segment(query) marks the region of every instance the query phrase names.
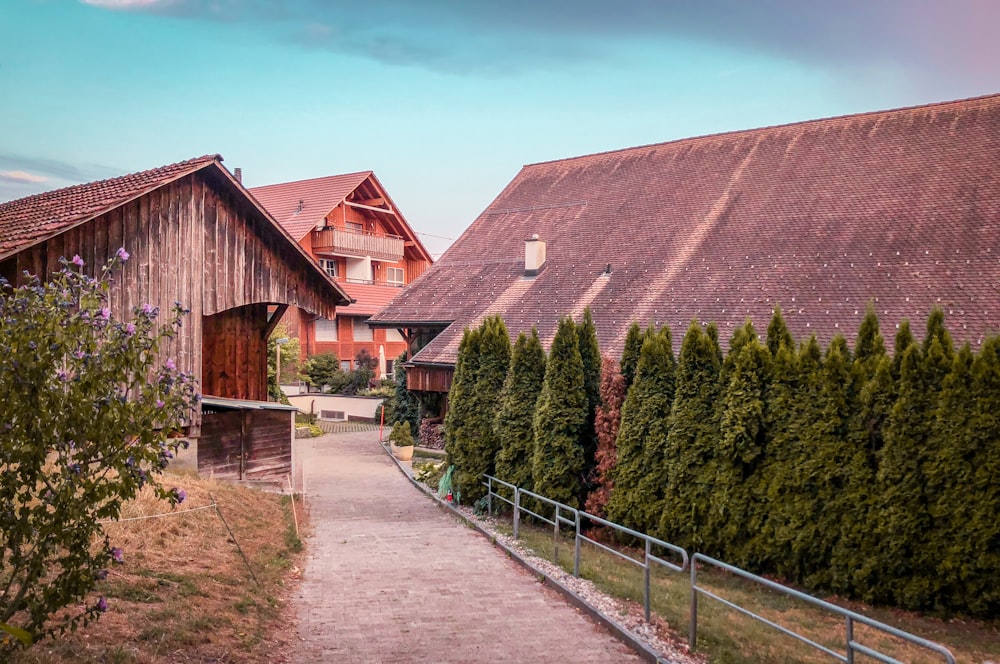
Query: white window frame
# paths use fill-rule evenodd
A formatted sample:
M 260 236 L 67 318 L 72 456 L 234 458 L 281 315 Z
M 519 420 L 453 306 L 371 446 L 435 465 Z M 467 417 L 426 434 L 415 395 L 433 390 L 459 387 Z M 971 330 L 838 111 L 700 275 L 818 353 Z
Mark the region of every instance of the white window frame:
M 336 260 L 332 259 L 320 258 L 319 261 L 322 268 L 331 278 L 339 278 L 339 264 Z
M 386 283 L 392 285 L 403 285 L 405 282 L 405 276 L 404 269 L 400 267 L 386 267 Z M 398 279 L 393 278 L 396 273 L 398 273 Z

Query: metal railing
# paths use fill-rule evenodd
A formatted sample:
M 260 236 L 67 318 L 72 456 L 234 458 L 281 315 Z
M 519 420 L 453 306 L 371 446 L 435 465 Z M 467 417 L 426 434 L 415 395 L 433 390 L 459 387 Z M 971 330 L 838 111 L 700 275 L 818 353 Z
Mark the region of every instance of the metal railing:
M 938 644 L 895 628 L 865 616 L 766 579 L 699 553 L 695 553 L 691 559 L 691 601 L 689 643 L 692 649 L 697 645 L 697 610 L 699 593 L 712 598 L 741 613 L 757 620 L 791 637 L 809 645 L 842 662 L 854 664 L 856 652 L 888 664 L 905 664 L 854 640 L 854 623 L 862 624 L 918 646 L 942 656 L 947 664 L 955 664 L 955 659 L 949 650 Z M 773 590 L 842 616 L 845 620 L 845 637 L 846 655 L 838 652 L 719 596 L 698 584 L 697 579 L 698 562 L 705 563 Z
M 492 514 L 494 497 L 513 507 L 513 538 L 519 538 L 521 512 L 526 513 L 553 527 L 553 561 L 558 564 L 558 553 L 561 525 L 571 526 L 574 530 L 574 564 L 573 575 L 579 578 L 581 543 L 586 541 L 643 569 L 644 579 L 643 603 L 646 621 L 649 622 L 651 614 L 651 570 L 654 563 L 677 572 L 684 572 L 688 564 L 688 553 L 682 548 L 561 503 L 488 475 L 483 475 L 487 492 L 487 510 Z M 586 536 L 581 527 L 586 520 L 638 539 L 644 543 L 644 555 L 641 559 L 629 555 Z M 554 508 L 552 519 L 527 508 L 522 501 L 522 495 Z M 653 554 L 653 546 L 675 553 L 681 559 L 679 564 L 671 562 Z M 513 492 L 512 500 L 495 491 L 494 483 Z
M 942 656 L 945 664 L 955 664 L 954 655 L 943 646 L 825 601 L 769 580 L 700 553 L 689 556 L 685 549 L 550 499 L 489 475 L 482 475 L 487 492 L 487 509 L 492 515 L 494 498 L 513 507 L 513 538 L 518 539 L 522 511 L 553 527 L 553 561 L 558 564 L 558 551 L 561 525 L 573 526 L 574 530 L 574 576 L 580 577 L 580 544 L 585 541 L 644 569 L 643 602 L 646 622 L 651 618 L 650 600 L 651 594 L 650 582 L 651 562 L 679 572 L 690 568 L 690 611 L 689 644 L 693 650 L 697 642 L 698 594 L 712 598 L 730 608 L 755 619 L 846 664 L 854 664 L 857 653 L 887 664 L 905 664 L 854 639 L 854 624 L 867 626 Z M 698 561 L 841 616 L 845 619 L 845 655 L 720 596 L 703 586 L 698 585 L 697 566 Z M 586 521 L 618 531 L 644 542 L 645 549 L 643 558 L 634 557 L 586 536 L 580 525 Z M 552 519 L 528 508 L 521 500 L 522 495 L 554 508 Z M 654 545 L 680 556 L 680 565 L 652 554 Z M 511 497 L 500 494 L 500 489 L 509 490 Z

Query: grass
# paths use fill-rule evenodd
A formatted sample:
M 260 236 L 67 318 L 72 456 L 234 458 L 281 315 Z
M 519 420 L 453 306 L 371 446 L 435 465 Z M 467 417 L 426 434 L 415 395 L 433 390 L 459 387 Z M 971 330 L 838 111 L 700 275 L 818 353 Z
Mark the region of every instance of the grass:
M 12 664 L 64 664 L 86 662 L 165 664 L 175 662 L 233 662 L 262 663 L 278 660 L 291 640 L 285 608 L 289 585 L 297 575 L 296 554 L 303 549 L 291 515 L 291 498 L 187 476 L 165 476 L 165 485 L 185 488 L 188 499 L 169 517 L 106 524 L 111 543 L 124 549 L 126 563 L 114 567 L 86 603 L 91 604 L 104 595 L 109 609 L 97 622 L 72 634 L 40 642 L 34 648 L 16 655 Z M 170 506 L 145 493 L 124 508 L 122 519 L 170 512 Z M 186 509 L 211 504 L 213 495 L 243 550 L 260 585 L 253 580 L 230 535 L 213 509 L 182 513 Z
M 827 664 L 835 659 L 701 594 L 699 598 L 697 651 L 705 654 L 711 664 Z M 698 583 L 714 593 L 842 654 L 846 653 L 844 620 L 836 615 L 724 572 L 698 567 Z M 947 647 L 961 664 L 981 664 L 1000 661 L 1000 625 L 957 620 L 946 621 L 895 610 L 874 608 L 833 598 L 823 598 L 851 610 Z M 687 642 L 691 599 L 690 572 L 678 573 L 656 565 L 651 575 L 651 605 L 654 623 L 680 640 Z M 643 604 L 643 569 L 584 541 L 581 547 L 581 574 L 607 594 Z M 855 625 L 855 640 L 904 662 L 916 664 L 934 664 L 946 661 L 943 657 L 862 625 Z M 552 530 L 527 525 L 522 521 L 519 540 L 539 557 L 552 560 L 553 550 Z M 568 537 L 560 542 L 558 564 L 570 573 L 573 568 L 573 539 Z M 509 522 L 500 521 L 499 529 L 511 533 Z M 623 549 L 633 557 L 642 559 L 642 552 Z M 859 655 L 856 660 L 859 664 L 875 660 Z

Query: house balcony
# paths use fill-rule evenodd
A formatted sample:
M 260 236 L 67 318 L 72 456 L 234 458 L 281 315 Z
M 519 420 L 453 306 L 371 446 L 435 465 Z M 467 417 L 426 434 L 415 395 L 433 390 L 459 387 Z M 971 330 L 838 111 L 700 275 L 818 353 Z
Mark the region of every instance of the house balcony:
M 312 237 L 313 252 L 344 256 L 367 257 L 380 261 L 399 262 L 404 257 L 404 239 L 398 236 L 332 228 L 327 228 L 320 230 L 314 230 Z

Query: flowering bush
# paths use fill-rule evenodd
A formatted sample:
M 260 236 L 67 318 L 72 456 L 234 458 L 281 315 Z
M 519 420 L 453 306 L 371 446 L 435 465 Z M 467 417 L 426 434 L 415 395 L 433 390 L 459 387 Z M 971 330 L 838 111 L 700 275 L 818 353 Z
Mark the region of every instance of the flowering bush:
M 118 519 L 123 504 L 149 483 L 159 497 L 175 505 L 185 498 L 184 490 L 162 487 L 156 479 L 184 441 L 169 435 L 189 418 L 198 398 L 193 377 L 178 371 L 172 359 L 157 367 L 160 342 L 174 335 L 185 312 L 176 304 L 169 324 L 156 328 L 157 310 L 149 304 L 135 309 L 129 322 L 116 319 L 108 305 L 110 273 L 129 257 L 123 248 L 93 279 L 83 274 L 83 260 L 75 256 L 45 284 L 36 277 L 17 289 L 0 278 L 0 539 L 0 660 L 4 652 L 91 621 L 108 607 L 104 597 L 88 605 L 79 604 L 105 575 L 111 563 L 123 563 L 124 553 L 104 536 L 101 521 Z

